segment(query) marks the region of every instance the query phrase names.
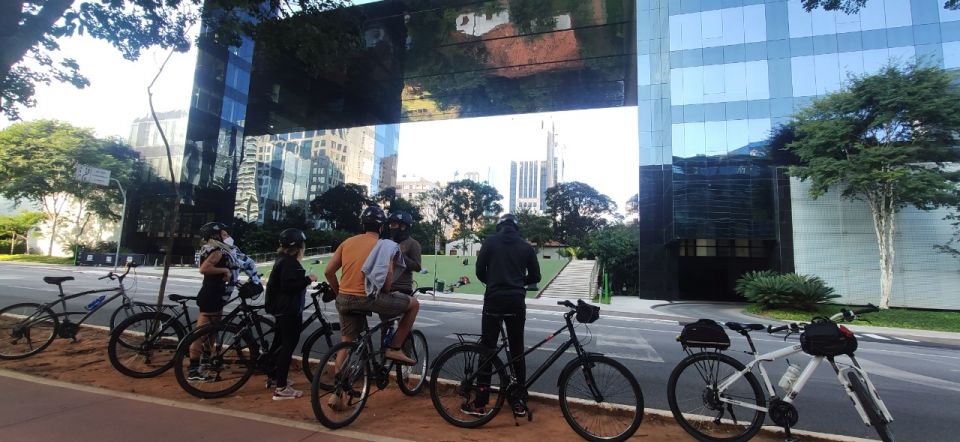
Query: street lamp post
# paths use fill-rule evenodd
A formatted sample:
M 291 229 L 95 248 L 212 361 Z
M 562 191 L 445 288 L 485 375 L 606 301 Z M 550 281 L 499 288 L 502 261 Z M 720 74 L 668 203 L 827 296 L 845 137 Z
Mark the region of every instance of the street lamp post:
M 121 192 L 123 199 L 123 204 L 120 223 L 120 230 L 117 241 L 117 246 L 115 256 L 115 270 L 117 270 L 119 262 L 119 254 L 121 245 L 124 226 L 125 218 L 126 206 L 127 200 L 125 191 L 120 182 L 116 178 L 111 178 L 112 181 L 116 182 Z

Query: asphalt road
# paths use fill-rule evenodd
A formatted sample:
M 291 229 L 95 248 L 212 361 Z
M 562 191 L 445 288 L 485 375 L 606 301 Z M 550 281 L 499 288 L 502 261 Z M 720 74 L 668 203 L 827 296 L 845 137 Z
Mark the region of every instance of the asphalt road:
M 960 347 L 940 342 L 913 342 L 875 334 L 861 337 L 857 357 L 867 370 L 895 419 L 892 427 L 900 441 L 956 441 L 956 421 L 960 405 Z M 588 350 L 604 353 L 624 363 L 636 376 L 642 388 L 647 408 L 667 410 L 666 383 L 672 369 L 685 355 L 675 340 L 681 327 L 674 321 L 621 317 L 601 313 L 601 318 L 594 324 L 578 326 L 577 332 L 582 341 L 589 340 Z M 824 364 L 803 391 L 795 403 L 800 415 L 798 429 L 877 439 L 872 429 L 863 425 L 828 365 Z M 56 286 L 45 284 L 41 276 L 73 276 L 77 279 L 63 284 L 66 291 L 76 291 L 109 287 L 109 281 L 97 281 L 96 277 L 105 274 L 106 270 L 83 268 L 78 272 L 34 266 L 2 263 L 0 267 L 0 306 L 27 301 L 48 301 L 56 298 Z M 431 356 L 456 341 L 454 332 L 479 333 L 480 313 L 479 305 L 449 302 L 433 302 L 426 297 L 416 326 L 427 335 Z M 527 346 L 531 346 L 562 326 L 561 312 L 531 308 L 528 312 L 526 327 Z M 155 302 L 159 278 L 140 276 L 129 280 L 128 288 L 135 300 Z M 569 358 L 563 357 L 534 386 L 533 391 L 555 395 L 557 374 Z M 528 369 L 531 373 L 562 341 L 559 337 L 528 356 Z M 195 280 L 170 279 L 168 293 L 195 294 L 200 282 Z M 755 342 L 762 353 L 786 346 L 782 338 L 755 333 Z M 728 354 L 747 362 L 745 339 L 731 335 L 734 342 Z M 105 325 L 114 307 L 108 306 L 90 318 L 90 323 Z M 779 361 L 767 366 L 774 385 L 784 371 L 785 364 Z M 92 296 L 73 301 L 71 310 L 79 310 L 92 300 Z M 336 321 L 336 312 L 332 305 L 326 305 L 326 317 Z M 807 357 L 800 354 L 793 362 L 805 364 Z

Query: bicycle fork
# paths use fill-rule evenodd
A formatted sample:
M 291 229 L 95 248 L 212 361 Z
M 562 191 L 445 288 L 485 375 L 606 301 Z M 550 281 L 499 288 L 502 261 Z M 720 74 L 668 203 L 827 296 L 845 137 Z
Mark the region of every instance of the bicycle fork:
M 861 403 L 858 398 L 848 377 L 848 373 L 853 372 L 857 373 L 864 381 L 867 392 L 872 398 L 878 406 L 884 420 L 888 422 L 892 422 L 893 418 L 891 414 L 880 397 L 878 392 L 868 375 L 866 371 L 864 371 L 855 357 L 850 355 L 853 365 L 842 368 L 836 363 L 833 364 L 839 381 L 850 398 L 854 405 L 855 409 L 860 416 L 863 422 L 868 426 L 872 425 L 865 409 L 866 405 Z

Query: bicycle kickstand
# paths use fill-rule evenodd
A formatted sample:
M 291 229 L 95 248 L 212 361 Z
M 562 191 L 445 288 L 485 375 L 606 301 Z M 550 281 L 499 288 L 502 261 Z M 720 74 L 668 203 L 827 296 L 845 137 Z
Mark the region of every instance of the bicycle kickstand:
M 784 426 L 785 433 L 785 437 L 784 442 L 800 442 L 800 439 L 792 435 L 791 430 L 789 426 Z

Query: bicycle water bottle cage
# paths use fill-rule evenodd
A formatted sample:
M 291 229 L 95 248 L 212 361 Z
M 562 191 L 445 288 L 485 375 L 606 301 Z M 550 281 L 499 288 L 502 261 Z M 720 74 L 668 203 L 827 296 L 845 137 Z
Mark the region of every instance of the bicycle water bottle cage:
M 701 319 L 692 323 L 686 324 L 677 339 L 685 349 L 690 347 L 699 348 L 711 348 L 721 350 L 727 350 L 730 346 L 730 340 L 723 327 L 713 320 L 707 319 Z

